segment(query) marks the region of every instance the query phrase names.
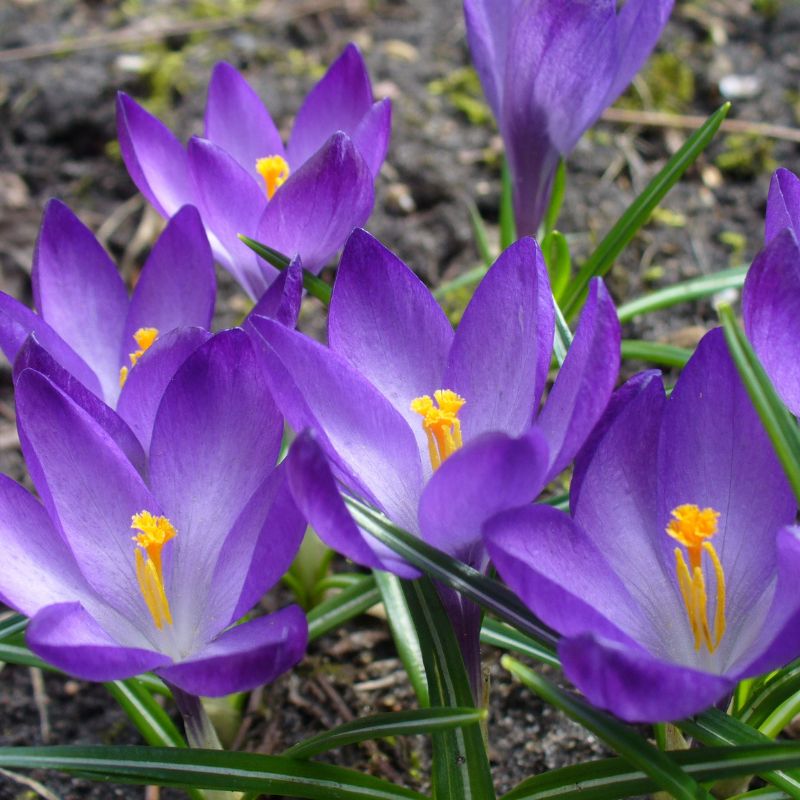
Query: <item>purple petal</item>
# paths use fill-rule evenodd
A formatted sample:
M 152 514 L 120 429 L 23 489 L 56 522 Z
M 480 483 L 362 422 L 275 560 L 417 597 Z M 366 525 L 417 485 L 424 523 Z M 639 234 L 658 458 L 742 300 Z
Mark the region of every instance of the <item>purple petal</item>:
M 49 606 L 39 611 L 29 624 L 26 634 L 27 643 L 34 653 L 63 671 L 83 680 L 98 681 L 108 681 L 125 679 L 170 663 L 170 659 L 161 653 L 139 648 L 123 647 L 103 630 L 94 618 L 78 603 L 62 603 Z
M 484 527 L 485 542 L 492 561 L 505 582 L 535 614 L 561 634 L 569 637 L 590 632 L 633 645 L 629 636 L 643 628 L 647 622 L 623 582 L 589 536 L 560 511 L 544 505 L 536 505 L 510 510 L 491 519 Z
M 134 545 L 131 540 L 131 517 L 144 509 L 159 515 L 158 506 L 133 466 L 98 422 L 44 376 L 32 370 L 26 370 L 19 376 L 16 387 L 18 421 L 25 457 L 38 464 L 46 484 L 42 496 L 52 507 L 51 516 L 59 521 L 64 536 L 86 580 L 106 602 L 144 632 L 154 626 L 140 591 L 135 572 Z
M 174 329 L 156 340 L 131 370 L 121 391 L 116 411 L 135 433 L 145 452 L 149 452 L 154 420 L 165 389 L 175 373 L 188 357 L 212 336 L 207 330 L 199 328 Z
M 769 243 L 774 238 L 785 228 L 790 228 L 794 231 L 795 237 L 800 238 L 800 179 L 792 172 L 783 168 L 777 170 L 772 178 L 767 203 L 767 208 L 765 226 L 765 242 Z
M 351 476 L 356 484 L 349 487 L 376 504 L 398 525 L 412 531 L 416 531 L 418 498 L 422 487 L 422 463 L 414 435 L 402 417 L 378 391 L 338 354 L 300 334 L 266 318 L 255 318 L 252 322 L 265 341 L 264 355 L 273 396 L 295 431 L 311 428 L 316 431 L 326 455 Z
M 365 223 L 372 209 L 374 201 L 373 177 L 367 164 L 350 138 L 345 133 L 335 133 L 282 185 L 269 203 L 259 223 L 256 239 L 290 257 L 300 254 L 305 269 L 317 272 L 342 245 L 353 229 Z
M 128 303 L 127 290 L 113 263 L 89 229 L 60 201 L 51 200 L 46 208 L 34 256 L 32 280 L 35 301 L 39 313 L 70 347 L 88 364 L 98 377 L 107 401 L 114 402 L 119 390 L 119 366 L 118 355 Z
M 411 410 L 411 400 L 422 395 L 429 395 L 441 388 L 448 354 L 453 338 L 452 326 L 431 293 L 405 264 L 364 230 L 355 230 L 347 241 L 338 270 L 329 312 L 328 335 L 330 348 L 345 358 L 390 401 L 415 433 L 420 451 L 427 454 L 427 441 L 419 415 Z
M 23 488 L 5 475 L 0 475 L 0 545 L 3 555 L 3 568 L 0 572 L 0 597 L 4 603 L 31 617 L 44 607 L 82 597 L 90 591 L 84 580 L 71 553 L 60 535 L 53 526 L 45 509 Z
M 170 217 L 185 204 L 197 204 L 195 188 L 190 175 L 186 151 L 177 139 L 165 125 L 121 91 L 117 98 L 117 130 L 123 160 L 133 181 L 139 190 L 163 217 Z
M 205 137 L 231 155 L 243 168 L 252 172 L 258 159 L 272 155 L 285 156 L 283 144 L 279 133 L 267 109 L 253 89 L 240 73 L 228 63 L 220 62 L 215 66 L 209 84 L 205 115 Z
M 610 711 L 622 719 L 631 722 L 660 722 L 677 720 L 706 709 L 725 695 L 735 683 L 730 677 L 715 675 L 659 660 L 642 650 L 636 650 L 587 634 L 582 636 L 561 640 L 559 651 L 565 673 L 593 705 Z
M 273 319 L 290 328 L 296 327 L 299 316 L 303 293 L 303 273 L 302 264 L 299 258 L 295 258 L 286 269 L 280 272 L 261 297 L 251 311 L 243 326 L 247 330 L 252 330 L 251 320 L 256 317 L 265 317 Z
M 303 431 L 293 443 L 287 462 L 289 482 L 295 501 L 313 529 L 328 546 L 356 563 L 366 567 L 385 570 L 406 578 L 418 577 L 419 573 L 380 542 L 365 534 L 356 526 L 342 499 L 324 453 L 310 431 Z
M 571 347 L 537 422 L 546 437 L 551 456 L 548 481 L 558 475 L 572 460 L 600 418 L 610 398 L 619 371 L 621 330 L 615 307 L 602 282 L 597 278 L 591 284 L 588 297 Z
M 391 134 L 392 108 L 390 99 L 386 98 L 375 103 L 363 118 L 352 134 L 352 139 L 368 166 L 374 178 L 377 178 L 388 151 Z
M 174 540 L 174 570 L 167 588 L 176 629 L 185 630 L 197 628 L 202 617 L 204 599 L 212 589 L 211 577 L 228 534 L 252 496 L 275 466 L 283 430 L 282 418 L 273 404 L 250 338 L 238 328 L 217 334 L 188 357 L 166 388 L 155 419 L 150 450 L 150 475 L 152 489 L 178 533 Z
M 207 229 L 211 230 L 225 249 L 226 255 L 220 262 L 253 298 L 259 298 L 269 282 L 266 275 L 275 276 L 274 267 L 259 267 L 257 256 L 237 236 L 241 233 L 255 238 L 259 220 L 267 205 L 266 189 L 257 182 L 255 168 L 249 173 L 228 153 L 213 143 L 193 136 L 188 145 L 189 166 L 196 185 L 201 212 Z
M 534 429 L 520 439 L 512 439 L 502 434 L 486 434 L 471 442 L 448 458 L 433 475 L 422 493 L 419 511 L 419 522 L 422 538 L 430 544 L 481 570 L 485 568 L 486 556 L 480 530 L 484 522 L 501 511 L 531 503 L 543 489 L 549 456 L 545 439 L 538 430 Z
M 58 362 L 96 395 L 102 396 L 102 390 L 97 376 L 80 356 L 40 317 L 14 298 L 0 291 L 0 347 L 12 365 L 30 334 L 35 334 L 37 340 Z
M 795 415 L 800 414 L 800 360 L 796 356 L 800 339 L 800 247 L 793 229 L 783 229 L 775 234 L 769 243 L 758 255 L 748 271 L 743 291 L 742 308 L 746 332 L 758 356 L 784 402 Z
M 312 157 L 332 134 L 340 131 L 352 136 L 365 116 L 372 108 L 373 98 L 370 80 L 362 57 L 357 47 L 351 42 L 336 60 L 306 98 L 296 117 L 287 149 L 289 162 L 293 170 L 297 170 L 301 165 Z
M 450 352 L 442 388 L 452 389 L 467 400 L 460 415 L 465 441 L 484 432 L 497 431 L 517 437 L 530 426 L 544 387 L 552 350 L 554 310 L 546 269 L 539 247 L 533 239 L 522 239 L 511 246 L 500 256 L 478 287 L 463 316 Z
M 724 569 L 727 587 L 726 613 L 728 631 L 739 631 L 751 615 L 754 601 L 760 596 L 776 570 L 775 534 L 779 529 L 794 522 L 797 507 L 795 499 L 775 453 L 729 354 L 722 330 L 716 329 L 705 336 L 684 369 L 665 410 L 657 468 L 661 487 L 659 516 L 655 530 L 663 531 L 668 523 L 671 510 L 682 504 L 710 507 L 719 512 L 718 532 L 712 541 Z M 735 644 L 736 634 L 732 632 L 722 643 L 723 649 Z M 663 546 L 671 552 L 673 548 L 672 540 L 662 533 Z
M 274 614 L 262 617 L 228 630 L 190 659 L 156 671 L 166 681 L 193 695 L 215 697 L 250 690 L 274 680 L 301 660 L 306 648 L 308 632 L 305 616 L 298 606 L 290 606 Z
M 208 329 L 212 321 L 216 291 L 213 257 L 199 214 L 194 207 L 185 206 L 172 218 L 154 246 L 137 281 L 126 320 L 120 355 L 121 364 L 128 364 L 127 354 L 138 348 L 133 336 L 139 328 L 157 328 L 160 337 L 175 328 L 191 326 Z

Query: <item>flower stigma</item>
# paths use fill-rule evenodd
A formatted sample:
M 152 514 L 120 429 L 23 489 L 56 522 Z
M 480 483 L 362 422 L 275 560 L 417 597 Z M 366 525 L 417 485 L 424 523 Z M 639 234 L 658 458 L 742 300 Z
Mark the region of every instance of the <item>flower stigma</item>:
M 165 622 L 172 626 L 172 617 L 164 585 L 161 556 L 164 545 L 176 536 L 176 529 L 166 517 L 154 515 L 144 510 L 132 516 L 131 528 L 140 532 L 131 538 L 138 547 L 135 551 L 136 572 L 141 592 L 156 627 L 161 630 Z
M 666 533 L 685 547 L 689 558 L 688 566 L 682 549 L 675 547 L 676 570 L 681 593 L 693 635 L 695 651 L 699 651 L 703 644 L 711 654 L 716 650 L 724 634 L 726 626 L 725 611 L 726 592 L 724 571 L 715 549 L 708 540 L 717 533 L 719 513 L 711 508 L 700 509 L 697 505 L 685 504 L 673 509 L 671 519 L 666 529 Z M 702 556 L 705 551 L 715 572 L 716 591 L 713 636 L 708 618 L 708 601 Z
M 131 364 L 130 368 L 126 366 L 121 366 L 119 378 L 120 387 L 123 387 L 127 379 L 130 369 L 135 366 L 146 350 L 148 350 L 157 339 L 159 331 L 155 328 L 140 328 L 132 335 L 138 346 L 138 349 L 128 354 Z
M 430 461 L 434 471 L 451 455 L 462 446 L 461 424 L 457 414 L 467 401 L 452 390 L 441 389 L 434 392 L 434 399 L 426 395 L 414 399 L 411 403 L 411 410 L 423 416 L 422 425 L 427 437 Z
M 262 177 L 265 183 L 267 196 L 270 201 L 279 187 L 283 185 L 289 176 L 290 170 L 288 163 L 284 158 L 278 155 L 273 155 L 261 158 L 256 161 L 256 170 Z

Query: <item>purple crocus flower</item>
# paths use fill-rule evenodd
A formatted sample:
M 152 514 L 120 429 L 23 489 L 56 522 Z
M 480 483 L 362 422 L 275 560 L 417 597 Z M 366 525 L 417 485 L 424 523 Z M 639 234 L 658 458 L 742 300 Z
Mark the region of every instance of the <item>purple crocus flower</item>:
M 252 324 L 263 337 L 273 394 L 295 430 L 311 429 L 316 436 L 300 436 L 290 455 L 290 479 L 298 501 L 310 522 L 328 544 L 359 563 L 412 577 L 417 572 L 355 527 L 342 502 L 336 483 L 383 511 L 396 524 L 480 568 L 486 564 L 480 536 L 481 522 L 499 510 L 531 500 L 569 463 L 603 411 L 616 378 L 619 361 L 619 327 L 614 307 L 601 282 L 594 281 L 573 345 L 543 410 L 538 412 L 550 365 L 554 331 L 554 309 L 542 255 L 534 239 L 522 239 L 503 253 L 479 285 L 456 332 L 429 291 L 407 266 L 366 232 L 357 229 L 346 243 L 329 307 L 328 348 L 269 319 L 254 318 Z
M 254 299 L 259 297 L 276 275 L 275 269 L 262 261 L 237 238 L 244 233 L 291 257 L 301 255 L 305 268 L 317 272 L 344 243 L 353 228 L 366 222 L 374 202 L 374 182 L 387 152 L 391 123 L 390 100 L 374 102 L 370 80 L 358 49 L 351 43 L 306 98 L 297 116 L 286 148 L 268 111 L 244 78 L 228 63 L 216 65 L 208 89 L 204 138 L 192 137 L 186 150 L 162 123 L 124 94 L 118 97 L 118 132 L 124 160 L 134 183 L 158 212 L 167 217 L 186 202 L 199 206 L 216 258 Z
M 766 246 L 759 254 L 748 271 L 743 291 L 743 314 L 746 332 L 781 397 L 794 415 L 800 415 L 800 361 L 797 357 L 800 332 L 800 179 L 787 169 L 779 169 L 772 178 L 767 204 L 765 234 Z
M 656 43 L 672 9 L 673 0 L 628 0 L 619 11 L 617 0 L 464 0 L 468 41 L 476 69 L 502 135 L 513 180 L 515 216 L 519 235 L 535 233 L 545 211 L 558 160 L 572 151 L 582 134 L 596 122 L 602 112 L 620 95 L 644 63 Z
M 674 720 L 704 709 L 723 697 L 739 680 L 773 669 L 800 655 L 800 597 L 796 591 L 800 567 L 800 529 L 792 527 L 798 505 L 730 356 L 720 328 L 704 337 L 668 400 L 658 373 L 644 372 L 614 395 L 597 434 L 576 465 L 571 492 L 572 517 L 540 504 L 505 512 L 486 523 L 485 536 L 490 555 L 502 578 L 543 621 L 564 635 L 558 647 L 565 673 L 591 702 L 629 721 L 651 722 Z
M 88 228 L 61 201 L 51 200 L 45 210 L 34 257 L 32 276 L 34 300 L 38 315 L 9 295 L 0 292 L 0 347 L 12 364 L 30 333 L 55 362 L 111 407 L 131 405 L 124 395 L 137 393 L 135 376 L 139 360 L 167 346 L 177 339 L 197 343 L 198 336 L 211 326 L 216 290 L 213 258 L 197 211 L 191 207 L 180 208 L 157 241 L 141 273 L 131 297 L 113 262 Z
M 283 419 L 271 400 L 252 340 L 243 330 L 233 329 L 213 336 L 186 359 L 169 383 L 157 411 L 144 481 L 104 426 L 41 372 L 24 368 L 16 383 L 17 413 L 21 443 L 42 503 L 4 475 L 0 480 L 0 531 L 5 561 L 0 576 L 0 599 L 31 618 L 26 635 L 29 646 L 39 656 L 68 673 L 87 680 L 118 680 L 151 670 L 187 694 L 216 696 L 254 688 L 288 669 L 302 657 L 307 639 L 306 618 L 296 605 L 231 628 L 290 566 L 306 526 L 289 494 L 284 467 L 275 468 L 283 430 Z

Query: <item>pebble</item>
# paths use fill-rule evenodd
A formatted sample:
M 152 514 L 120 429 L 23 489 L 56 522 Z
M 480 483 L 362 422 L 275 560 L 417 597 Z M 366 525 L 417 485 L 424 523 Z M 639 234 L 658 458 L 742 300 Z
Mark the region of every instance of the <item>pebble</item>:
M 735 100 L 751 99 L 758 96 L 762 90 L 762 81 L 755 75 L 744 75 L 728 74 L 719 81 L 719 88 L 720 92 L 726 99 Z

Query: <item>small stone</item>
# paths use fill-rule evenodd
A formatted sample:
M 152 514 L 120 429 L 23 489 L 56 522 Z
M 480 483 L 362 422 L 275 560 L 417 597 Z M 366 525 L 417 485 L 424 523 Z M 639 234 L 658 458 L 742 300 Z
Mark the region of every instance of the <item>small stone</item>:
M 413 213 L 416 209 L 416 204 L 407 185 L 402 183 L 394 183 L 387 188 L 385 202 L 385 207 L 387 212 L 398 215 L 407 215 Z
M 728 74 L 719 81 L 719 88 L 722 95 L 726 98 L 732 100 L 752 99 L 760 94 L 762 90 L 762 81 L 755 75 L 744 75 Z
M 24 208 L 30 204 L 30 193 L 27 185 L 19 175 L 9 172 L 0 172 L 0 207 L 11 209 L 20 209 Z

